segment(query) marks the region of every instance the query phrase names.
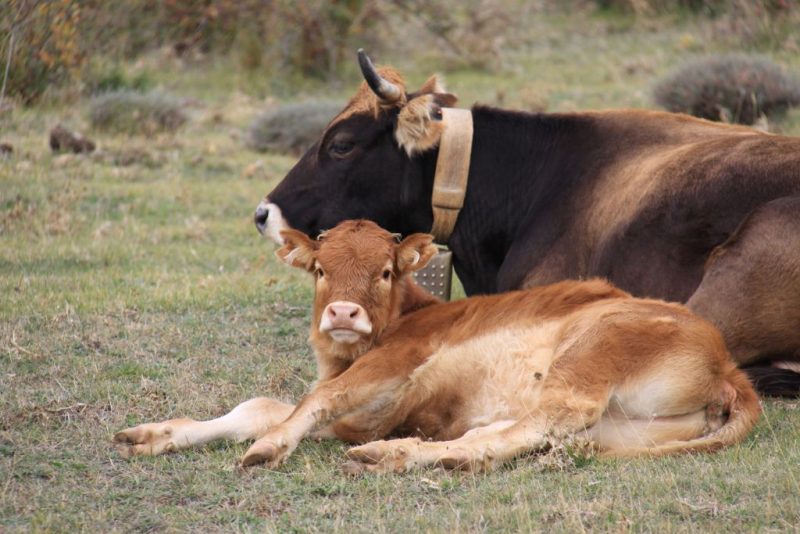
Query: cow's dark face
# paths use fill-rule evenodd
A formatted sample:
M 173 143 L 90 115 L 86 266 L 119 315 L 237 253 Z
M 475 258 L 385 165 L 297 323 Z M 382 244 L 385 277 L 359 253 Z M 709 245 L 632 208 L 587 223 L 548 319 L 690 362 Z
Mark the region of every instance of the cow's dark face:
M 404 189 L 409 189 L 405 196 L 411 196 L 413 187 L 421 182 L 418 162 L 414 162 L 397 146 L 393 133 L 397 113 L 384 111 L 376 119 L 359 113 L 333 124 L 300 160 L 284 179 L 267 197 L 266 202 L 271 204 L 267 226 L 270 237 L 276 238 L 270 226 L 277 207 L 284 220 L 282 224 L 314 236 L 346 219 L 360 218 L 374 220 L 384 227 L 396 228 L 408 203 L 403 201 Z M 420 196 L 422 191 L 413 191 L 414 196 Z
M 432 219 L 430 202 L 435 161 L 435 149 L 441 134 L 440 107 L 456 102 L 453 96 L 443 92 L 434 78 L 430 79 L 419 92 L 406 95 L 401 76 L 391 69 L 381 69 L 380 77 L 401 92 L 394 102 L 386 102 L 365 82 L 348 105 L 328 126 L 319 141 L 313 145 L 282 181 L 258 206 L 254 219 L 259 230 L 281 244 L 280 231 L 289 228 L 297 229 L 313 237 L 347 219 L 369 219 L 392 231 L 405 234 L 430 230 Z

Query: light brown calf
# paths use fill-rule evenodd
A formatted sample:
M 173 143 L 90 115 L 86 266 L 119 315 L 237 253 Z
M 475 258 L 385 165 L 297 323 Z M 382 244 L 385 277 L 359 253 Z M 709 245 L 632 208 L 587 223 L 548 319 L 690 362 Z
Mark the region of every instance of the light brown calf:
M 348 450 L 351 471 L 398 471 L 432 464 L 483 471 L 525 452 L 539 450 L 560 439 L 576 435 L 592 439 L 601 451 L 614 456 L 649 455 L 711 450 L 742 440 L 761 413 L 758 400 L 746 377 L 733 364 L 716 329 L 681 306 L 653 300 L 637 299 L 601 280 L 569 281 L 528 290 L 439 304 L 415 285 L 409 274 L 425 265 L 436 250 L 427 234 L 413 234 L 397 245 L 392 235 L 367 221 L 348 221 L 337 226 L 317 242 L 294 230 L 284 232 L 285 244 L 277 253 L 287 263 L 316 273 L 316 292 L 310 340 L 316 351 L 320 377 L 314 388 L 296 407 L 266 399 L 251 399 L 220 419 L 204 422 L 175 420 L 120 431 L 114 438 L 123 454 L 156 454 L 222 438 L 245 439 L 259 437 L 242 458 L 243 466 L 266 462 L 271 468 L 283 463 L 304 436 L 335 437 L 364 445 Z M 408 436 L 404 439 L 380 440 L 389 436 Z

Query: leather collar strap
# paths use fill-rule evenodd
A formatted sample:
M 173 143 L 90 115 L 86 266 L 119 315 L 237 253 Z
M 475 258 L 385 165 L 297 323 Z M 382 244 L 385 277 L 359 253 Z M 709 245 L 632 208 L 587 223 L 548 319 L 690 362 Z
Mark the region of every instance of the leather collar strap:
M 453 231 L 460 211 L 463 206 L 467 186 L 473 135 L 473 125 L 471 111 L 466 109 L 442 108 L 442 120 L 444 127 L 439 146 L 432 197 L 433 225 L 431 232 L 438 243 L 446 244 Z

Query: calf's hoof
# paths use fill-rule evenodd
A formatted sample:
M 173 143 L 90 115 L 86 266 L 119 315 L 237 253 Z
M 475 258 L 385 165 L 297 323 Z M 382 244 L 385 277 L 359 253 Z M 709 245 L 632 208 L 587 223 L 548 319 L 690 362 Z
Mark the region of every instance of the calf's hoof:
M 153 456 L 179 450 L 180 439 L 176 440 L 176 433 L 184 426 L 193 422 L 188 419 L 176 419 L 158 423 L 148 423 L 129 428 L 116 433 L 113 438 L 113 444 L 123 458 L 129 458 L 135 456 Z
M 346 461 L 342 466 L 342 470 L 346 475 L 353 476 L 357 476 L 371 471 L 370 467 L 374 467 L 373 465 L 369 465 L 358 461 Z
M 262 464 L 266 464 L 267 467 L 274 469 L 285 463 L 291 451 L 286 443 L 282 440 L 274 440 L 262 438 L 254 443 L 246 452 L 241 461 L 241 467 L 247 467 Z
M 360 463 L 367 464 L 375 464 L 382 460 L 386 456 L 388 452 L 385 441 L 377 441 L 354 447 L 353 447 L 346 451 L 346 457 L 350 460 Z
M 468 472 L 487 472 L 493 470 L 495 462 L 490 453 L 476 454 L 464 449 L 455 448 L 450 450 L 439 458 L 435 465 L 439 466 L 447 470 L 458 470 Z
M 349 449 L 346 453 L 347 459 L 352 460 L 345 465 L 345 473 L 354 474 L 365 471 L 374 472 L 388 472 L 403 473 L 417 465 L 417 456 L 420 440 L 416 438 L 408 438 L 388 441 L 380 440 Z

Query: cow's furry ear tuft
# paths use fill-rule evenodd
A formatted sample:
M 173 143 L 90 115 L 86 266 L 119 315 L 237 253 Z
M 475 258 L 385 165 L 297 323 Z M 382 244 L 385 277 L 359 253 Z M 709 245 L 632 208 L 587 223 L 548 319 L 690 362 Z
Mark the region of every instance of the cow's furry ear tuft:
M 276 251 L 276 256 L 282 261 L 287 264 L 295 267 L 302 268 L 310 272 L 314 270 L 315 260 L 315 254 L 318 248 L 319 243 L 310 239 L 306 234 L 296 230 L 289 229 L 281 231 L 281 235 L 284 240 L 284 245 Z
M 420 269 L 426 266 L 431 259 L 437 254 L 438 249 L 433 243 L 433 236 L 429 234 L 416 233 L 406 237 L 402 242 L 397 245 L 396 254 L 396 258 L 397 270 L 400 275 L 406 274 Z
M 435 148 L 439 144 L 444 126 L 442 122 L 442 107 L 449 107 L 455 104 L 457 99 L 454 95 L 447 93 L 430 93 L 417 96 L 409 101 L 400 111 L 395 136 L 398 143 L 410 156 Z
M 445 89 L 443 84 L 438 76 L 434 74 L 428 78 L 418 92 L 419 94 L 440 93 L 445 93 Z

